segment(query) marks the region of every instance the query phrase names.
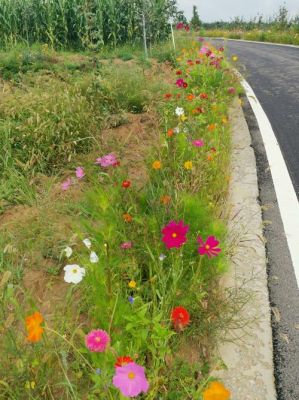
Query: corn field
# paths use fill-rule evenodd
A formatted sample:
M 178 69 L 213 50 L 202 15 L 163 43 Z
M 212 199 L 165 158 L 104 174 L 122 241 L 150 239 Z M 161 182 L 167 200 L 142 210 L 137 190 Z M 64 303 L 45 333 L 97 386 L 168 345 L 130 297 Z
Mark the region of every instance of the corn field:
M 29 44 L 36 43 L 46 43 L 55 48 L 97 49 L 106 44 L 114 46 L 128 42 L 133 44 L 142 40 L 143 29 L 142 25 L 143 15 L 146 23 L 147 39 L 151 42 L 156 42 L 164 39 L 168 36 L 170 27 L 168 22 L 169 18 L 176 12 L 175 0 L 0 0 L 0 46 L 6 48 L 21 42 Z

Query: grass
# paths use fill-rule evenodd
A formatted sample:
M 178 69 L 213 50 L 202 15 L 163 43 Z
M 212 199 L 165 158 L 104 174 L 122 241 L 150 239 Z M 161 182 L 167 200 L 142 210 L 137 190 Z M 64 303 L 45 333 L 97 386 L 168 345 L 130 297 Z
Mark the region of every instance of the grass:
M 295 31 L 285 30 L 281 31 L 273 30 L 262 30 L 257 28 L 248 31 L 240 29 L 230 30 L 214 29 L 210 29 L 205 31 L 204 35 L 208 37 L 221 37 L 235 39 L 239 39 L 255 41 L 268 42 L 276 43 L 287 44 L 299 45 L 299 33 Z
M 40 69 L 36 67 L 38 57 L 31 57 L 31 63 L 19 61 L 20 50 L 0 54 L 2 77 L 11 79 L 4 82 L 4 99 L 0 107 L 0 142 L 5 151 L 0 161 L 1 168 L 0 287 L 1 309 L 0 397 L 11 399 L 118 399 L 120 392 L 111 384 L 116 356 L 127 355 L 145 367 L 151 390 L 141 399 L 198 399 L 212 379 L 211 370 L 222 363 L 214 352 L 223 329 L 228 327 L 235 300 L 219 286 L 219 279 L 227 268 L 229 251 L 226 235 L 226 207 L 230 170 L 230 131 L 228 117 L 228 107 L 233 97 L 227 89 L 232 86 L 238 88 L 238 82 L 224 60 L 220 69 L 214 67 L 206 56 L 202 56 L 200 65 L 195 63 L 198 51 L 194 43 L 181 38 L 177 43 L 180 53 L 175 56 L 169 44 L 150 49 L 156 59 L 144 60 L 138 49 L 122 48 L 106 57 L 66 52 L 50 52 Z M 189 227 L 186 244 L 178 249 L 167 250 L 161 239 L 161 230 L 171 220 L 183 220 Z M 92 353 L 84 345 L 85 334 L 96 328 L 105 329 L 111 337 L 111 348 L 104 353 Z M 44 332 L 39 343 L 27 343 L 24 318 L 38 309 L 44 316 Z M 205 239 L 210 235 L 216 236 L 223 251 L 216 257 L 199 256 L 197 238 L 200 234 Z M 63 280 L 63 267 L 67 264 L 80 264 L 86 268 L 86 276 L 79 285 L 68 285 Z M 169 317 L 174 306 L 184 306 L 191 315 L 191 323 L 183 330 L 175 329 Z M 120 166 L 107 169 L 95 165 L 96 158 L 113 151 L 120 161 Z M 81 242 L 88 236 L 100 261 L 94 264 L 90 260 L 90 251 Z M 182 76 L 188 83 L 188 89 L 175 88 L 176 70 L 182 70 Z M 60 184 L 69 176 L 74 182 L 68 191 L 62 193 Z M 74 170 L 79 165 L 84 167 L 86 176 L 81 180 L 74 178 Z M 66 245 L 74 249 L 71 258 L 67 259 L 64 252 Z M 120 244 L 129 241 L 133 243 L 132 249 L 122 250 Z M 176 107 L 183 107 L 186 119 L 176 115 Z M 205 146 L 198 148 L 192 145 L 194 139 L 201 139 Z M 132 184 L 126 190 L 122 185 L 123 180 L 130 180 Z M 154 161 L 160 161 L 161 169 L 152 168 Z M 31 54 L 42 51 L 38 48 L 25 50 Z M 136 287 L 129 287 L 129 281 L 136 281 Z M 163 261 L 159 258 L 162 252 L 167 256 Z M 133 220 L 124 219 L 127 213 Z

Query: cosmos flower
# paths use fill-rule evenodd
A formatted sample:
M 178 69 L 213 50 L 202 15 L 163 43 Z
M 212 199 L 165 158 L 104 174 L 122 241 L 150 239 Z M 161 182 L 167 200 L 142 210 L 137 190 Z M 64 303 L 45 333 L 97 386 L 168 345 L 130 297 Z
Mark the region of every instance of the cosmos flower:
M 134 362 L 134 361 L 131 357 L 127 356 L 121 356 L 123 357 L 118 357 L 115 364 L 115 368 L 122 367 L 130 363 Z
M 146 378 L 144 368 L 134 362 L 131 362 L 123 366 L 115 368 L 115 374 L 113 378 L 113 385 L 120 390 L 123 396 L 130 397 L 135 397 L 142 393 L 147 393 L 149 388 L 149 384 Z
M 158 170 L 161 169 L 162 165 L 161 161 L 157 160 L 155 160 L 152 165 L 152 167 L 154 170 Z
M 72 184 L 72 180 L 71 178 L 67 178 L 61 185 L 61 189 L 64 191 L 67 191 L 70 187 Z
M 77 284 L 82 281 L 82 280 L 85 275 L 85 268 L 83 268 L 76 264 L 71 264 L 73 265 L 67 265 L 63 268 L 65 272 L 64 279 L 64 281 L 68 283 L 72 283 Z
M 231 394 L 229 390 L 225 388 L 225 386 L 220 382 L 215 381 L 211 383 L 210 384 L 207 389 L 203 392 L 203 400 L 230 400 L 231 398 Z
M 199 254 L 202 255 L 207 255 L 210 259 L 212 256 L 216 256 L 221 252 L 221 248 L 217 247 L 219 245 L 219 241 L 213 236 L 209 236 L 206 241 L 205 243 L 202 238 L 199 236 L 197 239 L 197 240 L 200 245 L 198 249 Z
M 88 349 L 93 352 L 104 352 L 109 344 L 110 342 L 110 338 L 107 332 L 103 330 L 99 329 L 97 330 L 93 330 L 88 334 L 86 335 L 85 342 Z
M 229 94 L 235 94 L 236 90 L 234 87 L 229 87 L 227 90 Z
M 89 249 L 90 249 L 92 244 L 90 240 L 91 239 L 86 238 L 82 241 L 85 246 Z
M 173 309 L 171 313 L 171 319 L 173 323 L 176 330 L 181 331 L 184 327 L 188 325 L 190 321 L 190 316 L 188 312 L 184 307 L 180 306 L 178 306 Z
M 164 260 L 166 257 L 166 255 L 162 253 L 161 255 L 160 253 L 159 259 L 160 261 L 164 261 Z
M 124 222 L 129 223 L 131 223 L 133 219 L 133 217 L 128 213 L 124 213 L 122 216 L 122 217 L 124 221 Z
M 192 141 L 192 145 L 196 147 L 200 147 L 204 146 L 204 142 L 200 139 L 197 139 Z
M 99 262 L 99 258 L 95 252 L 93 250 L 90 254 L 90 262 L 93 263 L 97 263 Z
M 120 245 L 121 249 L 128 249 L 132 248 L 132 242 L 128 241 L 129 242 L 124 242 Z
M 181 116 L 184 115 L 184 109 L 180 107 L 177 107 L 175 111 L 175 113 L 177 116 Z
M 65 256 L 68 258 L 70 258 L 73 252 L 72 248 L 68 246 L 64 249 Z
M 82 167 L 77 167 L 76 170 L 76 176 L 79 180 L 82 179 L 85 175 L 84 168 Z
M 43 317 L 40 312 L 35 312 L 35 313 L 31 315 L 26 317 L 25 322 L 27 333 L 28 331 L 27 341 L 34 343 L 40 341 L 42 334 L 44 330 L 40 325 L 43 321 Z
M 184 164 L 184 168 L 188 170 L 191 170 L 193 166 L 193 165 L 192 161 L 186 161 Z
M 134 289 L 135 289 L 137 284 L 136 285 L 136 281 L 132 280 L 128 283 L 129 288 Z
M 113 153 L 110 153 L 106 155 L 96 159 L 96 164 L 106 168 L 107 167 L 112 166 L 116 166 L 118 163 L 118 161 Z
M 129 188 L 131 185 L 131 181 L 127 180 L 124 180 L 122 183 L 122 187 L 125 188 Z
M 179 221 L 178 223 L 174 221 L 170 221 L 168 225 L 167 225 L 162 229 L 162 233 L 163 235 L 162 240 L 165 244 L 168 249 L 173 248 L 180 248 L 187 240 L 186 235 L 189 230 L 189 226 L 188 225 L 184 225 L 184 221 Z
M 161 195 L 160 202 L 164 205 L 168 205 L 171 201 L 171 197 L 168 195 L 163 195 L 162 197 Z

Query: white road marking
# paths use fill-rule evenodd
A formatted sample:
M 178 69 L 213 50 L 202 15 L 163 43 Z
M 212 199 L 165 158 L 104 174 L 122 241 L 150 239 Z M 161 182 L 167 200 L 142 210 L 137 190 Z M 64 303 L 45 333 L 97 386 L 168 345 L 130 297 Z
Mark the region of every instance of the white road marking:
M 299 289 L 299 205 L 298 200 L 279 145 L 274 133 L 270 122 L 255 94 L 253 90 L 246 80 L 242 80 L 242 84 L 257 120 L 264 144 L 269 164 L 283 224 L 286 237 L 293 265 L 297 281 L 297 285 Z
M 280 43 L 266 42 L 249 40 L 241 39 L 234 39 L 222 37 L 209 37 L 207 38 L 212 40 L 214 39 L 218 39 L 226 41 L 246 42 L 251 43 L 264 44 L 268 45 L 281 46 L 290 47 L 299 49 L 299 45 L 286 44 Z

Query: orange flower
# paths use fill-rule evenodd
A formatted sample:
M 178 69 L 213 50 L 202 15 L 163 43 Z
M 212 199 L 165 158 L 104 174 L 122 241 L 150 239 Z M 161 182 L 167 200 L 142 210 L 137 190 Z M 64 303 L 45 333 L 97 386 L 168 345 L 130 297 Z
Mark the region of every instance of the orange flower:
M 208 125 L 207 130 L 208 128 L 209 132 L 211 132 L 215 130 L 216 126 L 217 125 L 213 123 L 213 124 Z
M 161 169 L 162 165 L 162 163 L 158 160 L 157 160 L 153 162 L 152 167 L 153 169 L 157 170 Z
M 174 133 L 173 129 L 168 129 L 167 134 L 168 137 L 172 137 L 174 134 Z
M 38 342 L 41 338 L 41 336 L 44 330 L 40 325 L 43 321 L 43 317 L 42 316 L 39 312 L 35 312 L 35 313 L 27 317 L 26 317 L 25 321 L 26 327 L 28 333 L 27 340 L 30 342 Z
M 188 102 L 189 101 L 192 101 L 195 97 L 193 94 L 189 94 L 187 97 Z
M 127 213 L 125 213 L 124 215 L 123 213 L 123 217 L 122 215 L 124 221 L 128 223 L 132 222 L 133 219 L 131 215 Z
M 168 195 L 164 195 L 162 196 L 161 196 L 160 200 L 162 204 L 166 205 L 170 203 L 171 199 L 172 198 Z
M 225 387 L 221 382 L 213 381 L 209 386 L 204 392 L 203 395 L 203 400 L 230 400 L 231 398 L 231 394 L 229 390 L 225 388 Z
M 210 153 L 207 157 L 208 162 L 209 161 L 212 161 L 213 159 L 212 155 Z

